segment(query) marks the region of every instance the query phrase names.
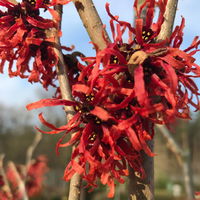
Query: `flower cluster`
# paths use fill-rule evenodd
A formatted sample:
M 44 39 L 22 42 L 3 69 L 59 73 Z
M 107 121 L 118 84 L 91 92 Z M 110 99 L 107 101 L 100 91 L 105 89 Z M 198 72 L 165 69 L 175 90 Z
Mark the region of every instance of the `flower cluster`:
M 9 162 L 6 170 L 5 177 L 1 176 L 0 177 L 0 198 L 3 200 L 18 200 L 22 199 L 24 194 L 23 187 L 21 187 L 23 180 L 25 187 L 26 192 L 29 198 L 37 195 L 41 192 L 43 184 L 44 176 L 48 169 L 47 165 L 47 161 L 46 157 L 41 155 L 42 156 L 38 156 L 34 161 L 33 159 L 31 164 L 27 167 L 27 172 L 25 176 L 24 174 L 25 166 L 19 165 L 20 166 L 15 166 L 14 162 Z
M 65 170 L 64 179 L 69 180 L 75 173 L 79 173 L 88 182 L 88 186 L 96 187 L 97 179 L 111 188 L 108 197 L 113 197 L 114 193 L 115 180 L 124 183 L 123 176 L 128 176 L 128 164 L 142 177 L 145 177 L 145 172 L 142 165 L 142 159 L 141 152 L 143 151 L 150 156 L 154 156 L 154 154 L 146 143 L 154 138 L 154 124 L 169 124 L 178 117 L 186 119 L 190 118 L 189 113 L 191 104 L 197 111 L 199 108 L 198 89 L 192 78 L 200 76 L 199 66 L 195 64 L 193 56 L 198 50 L 199 41 L 196 37 L 190 47 L 184 50 L 179 49 L 182 42 L 184 22 L 184 18 L 181 25 L 176 27 L 170 38 L 160 42 L 156 42 L 156 38 L 160 32 L 162 24 L 164 20 L 163 16 L 167 1 L 146 0 L 141 8 L 147 7 L 147 19 L 145 23 L 141 17 L 142 9 L 137 9 L 137 0 L 134 5 L 136 12 L 135 27 L 133 27 L 127 22 L 121 21 L 110 13 L 108 3 L 106 7 L 108 14 L 111 18 L 110 24 L 114 41 L 111 43 L 107 41 L 107 47 L 97 53 L 95 58 L 87 58 L 89 64 L 85 66 L 78 64 L 79 70 L 77 80 L 72 86 L 72 91 L 74 102 L 56 98 L 52 99 L 44 99 L 26 106 L 29 110 L 47 106 L 54 106 L 61 105 L 74 107 L 75 113 L 72 119 L 65 125 L 60 127 L 56 127 L 45 120 L 42 114 L 39 115 L 41 122 L 52 130 L 48 131 L 39 130 L 48 134 L 57 134 L 63 132 L 65 133 L 57 143 L 57 149 L 71 145 L 75 146 L 71 159 Z M 160 13 L 157 22 L 153 22 L 155 5 L 160 9 Z M 130 37 L 128 42 L 124 42 L 123 36 L 127 29 Z M 68 142 L 65 138 L 68 133 L 74 133 Z M 197 101 L 193 100 L 193 96 L 197 97 Z
M 57 56 L 54 51 L 55 35 L 51 35 L 52 29 L 57 28 L 58 17 L 56 11 L 48 7 L 55 4 L 57 2 L 50 2 L 47 0 L 24 0 L 20 3 L 16 4 L 10 2 L 6 0 L 0 0 L 0 6 L 4 7 L 3 11 L 0 11 L 0 57 L 1 61 L 0 66 L 0 72 L 3 73 L 4 69 L 5 63 L 8 62 L 8 71 L 10 77 L 17 76 L 24 78 L 28 78 L 28 82 L 41 82 L 44 88 L 46 88 L 50 85 L 54 85 L 54 81 L 56 77 L 56 72 L 54 67 L 58 60 Z M 46 19 L 40 16 L 40 11 L 42 8 L 48 10 L 52 15 L 54 19 Z M 70 1 L 64 2 L 66 3 Z
M 29 197 L 35 196 L 39 194 L 42 190 L 43 186 L 44 176 L 48 170 L 47 163 L 47 158 L 44 156 L 40 155 L 32 162 L 28 168 L 27 176 L 26 181 L 26 189 Z

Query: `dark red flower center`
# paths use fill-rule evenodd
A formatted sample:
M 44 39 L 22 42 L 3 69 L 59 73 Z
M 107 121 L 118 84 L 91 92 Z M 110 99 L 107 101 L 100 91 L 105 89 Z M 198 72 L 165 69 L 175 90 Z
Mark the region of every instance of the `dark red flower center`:
M 25 2 L 34 7 L 36 6 L 37 0 L 23 0 L 23 2 Z M 43 0 L 42 3 L 43 5 L 44 3 L 44 5 L 49 3 L 49 0 Z
M 142 34 L 142 39 L 146 42 L 151 42 L 151 36 L 153 35 L 153 31 L 151 29 L 147 30 L 143 29 Z
M 4 184 L 3 176 L 0 175 L 0 187 L 4 186 L 5 182 Z

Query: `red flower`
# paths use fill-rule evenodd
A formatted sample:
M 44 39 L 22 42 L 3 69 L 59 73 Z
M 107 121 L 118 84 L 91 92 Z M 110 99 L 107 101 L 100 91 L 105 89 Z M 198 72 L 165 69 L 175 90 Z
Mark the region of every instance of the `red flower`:
M 45 156 L 39 156 L 31 163 L 28 169 L 26 181 L 26 189 L 29 197 L 35 196 L 36 195 L 40 193 L 42 189 L 44 179 L 44 175 L 47 171 L 48 170 L 47 165 L 47 160 Z
M 148 122 L 142 119 L 141 118 L 125 108 L 113 110 L 113 106 L 109 106 L 113 100 L 115 89 L 111 84 L 113 79 L 109 76 L 97 79 L 98 80 L 92 90 L 86 83 L 90 83 L 90 80 L 86 80 L 84 74 L 88 74 L 83 70 L 79 77 L 80 82 L 72 86 L 73 96 L 77 100 L 73 102 L 59 99 L 45 99 L 35 103 L 29 104 L 27 107 L 29 110 L 46 106 L 54 106 L 59 105 L 74 106 L 76 113 L 72 119 L 65 125 L 58 128 L 44 120 L 42 114 L 39 115 L 41 122 L 53 131 L 45 131 L 39 130 L 44 133 L 55 134 L 65 132 L 57 144 L 57 149 L 61 147 L 66 147 L 73 144 L 77 146 L 74 151 L 70 162 L 66 168 L 64 176 L 64 180 L 69 180 L 76 172 L 82 175 L 83 179 L 87 180 L 89 186 L 95 187 L 97 178 L 99 178 L 103 184 L 108 184 L 110 188 L 110 192 L 107 196 L 112 197 L 114 194 L 114 179 L 118 180 L 121 183 L 125 182 L 122 177 L 128 175 L 127 162 L 143 177 L 145 174 L 141 162 L 140 151 L 144 150 L 148 155 L 153 156 L 145 141 L 151 139 L 151 135 L 147 135 L 152 131 L 152 126 L 147 126 Z M 65 137 L 69 132 L 75 132 L 75 133 L 71 140 L 64 143 Z M 124 97 L 128 95 L 133 96 L 128 89 L 123 91 L 123 88 L 119 88 L 117 92 L 123 92 Z M 88 72 L 93 69 L 86 67 Z
M 79 65 L 79 70 L 76 82 L 72 87 L 72 92 L 74 101 L 70 101 L 59 99 L 45 99 L 28 105 L 26 109 L 30 110 L 46 106 L 54 106 L 58 105 L 69 106 L 73 106 L 75 110 L 75 115 L 67 124 L 58 128 L 46 121 L 41 114 L 39 116 L 42 123 L 51 129 L 51 131 L 40 131 L 44 133 L 55 134 L 64 132 L 64 134 L 58 142 L 56 147 L 66 147 L 70 145 L 74 145 L 75 149 L 72 154 L 71 160 L 65 170 L 64 179 L 69 180 L 76 172 L 82 175 L 83 179 L 87 180 L 89 186 L 95 187 L 97 178 L 99 178 L 103 184 L 108 184 L 110 188 L 109 198 L 114 195 L 114 180 L 118 180 L 121 184 L 124 181 L 122 177 L 128 175 L 127 165 L 129 164 L 142 177 L 146 176 L 142 165 L 141 150 L 150 156 L 154 156 L 146 142 L 154 137 L 154 124 L 168 124 L 178 117 L 185 118 L 189 118 L 189 104 L 199 110 L 199 105 L 194 103 L 192 98 L 194 94 L 198 98 L 199 93 L 197 87 L 190 77 L 199 77 L 199 66 L 194 63 L 193 54 L 198 51 L 199 40 L 196 38 L 188 49 L 183 51 L 178 48 L 182 42 L 184 19 L 181 26 L 176 28 L 171 37 L 166 40 L 159 43 L 154 42 L 160 31 L 164 19 L 163 15 L 167 1 L 146 0 L 142 8 L 147 6 L 147 18 L 146 22 L 139 18 L 142 10 L 137 11 L 136 28 L 132 27 L 128 22 L 119 21 L 118 17 L 115 17 L 110 13 L 108 3 L 106 7 L 108 13 L 111 18 L 111 28 L 114 41 L 111 43 L 107 42 L 107 47 L 103 50 L 97 52 L 96 58 L 88 58 L 90 64 L 86 66 Z M 160 14 L 156 23 L 153 23 L 153 12 L 156 4 L 160 9 Z M 127 28 L 130 36 L 128 42 L 124 42 L 123 36 Z M 73 137 L 69 141 L 64 142 L 66 135 L 70 132 L 74 132 Z M 117 24 L 115 28 L 114 20 Z
M 7 190 L 2 178 L 0 177 L 2 180 L 3 185 L 1 186 L 0 187 L 0 198 L 3 200 L 21 200 L 24 192 L 23 189 L 20 184 L 22 184 L 21 181 L 25 184 L 26 190 L 27 195 L 30 197 L 35 196 L 39 193 L 41 192 L 44 178 L 44 174 L 48 171 L 47 165 L 47 161 L 45 156 L 39 156 L 35 159 L 37 160 L 32 160 L 32 162 L 28 167 L 26 175 L 24 175 L 24 168 L 28 166 L 26 166 L 15 166 L 15 164 L 11 162 L 9 163 L 7 168 L 6 171 L 6 178 L 9 184 L 10 190 Z
M 152 122 L 159 123 L 168 123 L 176 117 L 189 118 L 189 108 L 188 104 L 192 105 L 195 109 L 199 109 L 198 88 L 192 78 L 199 77 L 200 75 L 198 65 L 194 63 L 195 60 L 192 56 L 198 51 L 197 49 L 200 42 L 197 36 L 194 40 L 190 47 L 183 51 L 179 49 L 182 42 L 184 22 L 183 18 L 181 25 L 176 27 L 171 37 L 166 40 L 159 43 L 153 43 L 159 33 L 164 19 L 163 15 L 167 1 L 160 1 L 156 3 L 154 0 L 144 2 L 143 8 L 147 5 L 147 12 L 146 23 L 140 17 L 142 10 L 137 10 L 137 2 L 134 3 L 136 9 L 137 17 L 135 21 L 136 27 L 132 27 L 129 23 L 121 21 L 116 17 L 111 14 L 108 5 L 106 5 L 107 11 L 111 19 L 111 24 L 114 41 L 113 44 L 109 44 L 107 48 L 97 54 L 98 58 L 98 63 L 102 62 L 103 64 L 105 73 L 109 73 L 115 76 L 114 72 L 117 73 L 123 72 L 124 77 L 121 80 L 127 79 L 127 81 L 123 81 L 123 87 L 133 88 L 136 94 L 133 98 L 136 103 L 131 105 L 131 109 L 144 117 L 148 117 Z M 160 13 L 157 22 L 153 24 L 154 10 L 155 3 L 160 9 Z M 122 37 L 126 29 L 128 27 L 130 37 L 128 43 L 123 42 Z M 117 22 L 116 28 L 117 32 L 116 36 L 113 20 Z M 194 94 L 197 99 L 197 103 L 194 103 L 193 96 Z M 124 66 L 128 66 L 125 71 Z M 169 43 L 169 47 L 165 46 Z M 191 93 L 191 97 L 187 96 Z M 122 70 L 117 70 L 117 68 Z
M 9 76 L 19 76 L 22 78 L 27 78 L 31 82 L 41 82 L 46 89 L 50 85 L 54 85 L 53 82 L 56 76 L 55 67 L 54 67 L 57 62 L 57 57 L 54 52 L 54 36 L 50 36 L 48 32 L 53 28 L 56 28 L 57 24 L 53 20 L 41 18 L 39 8 L 44 8 L 49 10 L 56 19 L 56 13 L 46 5 L 47 1 L 31 1 L 25 0 L 21 3 L 16 5 L 6 0 L 1 0 L 0 5 L 6 9 L 6 11 L 0 13 L 0 56 L 1 60 L 0 71 L 3 74 L 4 64 L 7 60 L 9 63 L 8 72 L 9 70 Z M 13 65 L 16 65 L 15 69 Z
M 0 175 L 0 187 L 4 186 L 5 183 L 4 182 L 2 175 Z

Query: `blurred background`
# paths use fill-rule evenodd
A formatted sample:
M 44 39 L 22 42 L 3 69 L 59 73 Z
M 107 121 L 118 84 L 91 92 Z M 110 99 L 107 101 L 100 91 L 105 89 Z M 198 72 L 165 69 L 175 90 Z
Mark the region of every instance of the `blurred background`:
M 199 152 L 200 130 L 200 113 L 191 112 L 192 121 L 177 121 L 171 128 L 170 133 L 182 151 L 183 155 L 178 155 L 172 152 L 171 144 L 163 135 L 162 130 L 157 130 L 155 138 L 155 173 L 155 188 L 156 200 L 186 200 L 186 191 L 185 186 L 189 187 L 193 187 L 194 191 L 200 191 L 200 159 Z M 42 127 L 37 118 L 38 111 L 34 111 L 28 112 L 25 108 L 26 104 L 36 101 L 43 98 L 50 98 L 56 91 L 52 88 L 45 92 L 39 84 L 30 84 L 25 80 L 17 78 L 9 78 L 5 69 L 4 74 L 0 74 L 0 154 L 5 154 L 4 165 L 10 160 L 18 164 L 25 164 L 27 150 L 32 143 L 37 132 L 34 128 L 35 125 Z M 40 155 L 45 155 L 48 160 L 48 165 L 49 171 L 46 173 L 42 193 L 31 199 L 58 200 L 64 200 L 68 190 L 68 183 L 63 182 L 62 178 L 65 167 L 70 157 L 70 149 L 63 149 L 58 156 L 55 151 L 55 146 L 59 136 L 42 135 L 42 138 L 34 152 L 33 159 Z M 90 41 L 79 17 L 72 4 L 65 6 L 63 20 L 63 33 L 62 44 L 68 46 L 75 45 L 75 50 L 82 52 L 87 56 L 94 55 Z M 200 27 L 198 22 L 200 18 L 199 7 L 199 0 L 180 0 L 176 17 L 175 25 L 180 23 L 182 15 L 186 20 L 184 40 L 182 47 L 184 49 L 190 44 L 195 36 L 200 34 Z M 123 0 L 123 2 L 119 0 L 94 0 L 94 3 L 102 18 L 104 24 L 106 24 L 109 33 L 109 21 L 104 6 L 106 2 L 110 2 L 111 10 L 114 15 L 119 15 L 121 20 L 133 21 L 132 0 Z M 55 124 L 60 125 L 65 123 L 65 116 L 61 107 L 56 109 L 43 109 L 38 112 L 44 112 L 46 119 Z M 84 188 L 82 194 L 82 200 L 106 200 L 107 189 L 103 186 L 101 186 L 89 194 Z M 115 198 L 112 200 L 123 200 L 128 199 L 127 194 L 127 184 L 117 185 Z M 191 181 L 189 184 L 184 181 L 188 174 Z M 200 57 L 196 56 L 197 63 L 200 63 Z M 200 80 L 197 83 L 200 88 Z M 188 166 L 185 169 L 184 164 Z M 190 171 L 186 172 L 187 168 Z M 182 160 L 180 163 L 180 156 Z

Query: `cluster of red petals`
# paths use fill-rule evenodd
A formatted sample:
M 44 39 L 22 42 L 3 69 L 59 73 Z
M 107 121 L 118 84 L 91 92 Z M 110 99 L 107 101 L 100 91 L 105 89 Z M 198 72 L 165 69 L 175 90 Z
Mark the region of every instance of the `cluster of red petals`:
M 41 82 L 44 88 L 46 88 L 50 85 L 54 85 L 54 81 L 56 77 L 55 65 L 58 59 L 54 51 L 54 44 L 55 38 L 50 32 L 53 28 L 57 28 L 57 20 L 59 20 L 57 14 L 53 9 L 49 8 L 49 6 L 53 5 L 58 1 L 50 2 L 47 0 L 23 0 L 21 3 L 15 4 L 12 3 L 7 0 L 0 0 L 0 5 L 3 9 L 0 13 L 0 73 L 3 73 L 5 67 L 5 63 L 8 62 L 8 71 L 10 77 L 17 76 L 24 78 L 28 78 L 28 82 Z M 40 16 L 40 11 L 42 8 L 48 10 L 53 16 L 54 20 L 44 18 Z
M 29 197 L 31 197 L 39 194 L 42 190 L 44 178 L 44 174 L 48 171 L 47 162 L 47 160 L 45 156 L 40 155 L 34 160 L 28 168 L 26 182 L 26 190 L 28 194 Z
M 146 22 L 144 23 L 140 17 L 142 10 L 138 11 L 135 3 L 135 8 L 137 11 L 137 17 L 135 21 L 135 28 L 126 22 L 120 21 L 110 13 L 109 6 L 107 3 L 107 10 L 112 19 L 111 22 L 111 27 L 114 27 L 113 21 L 117 21 L 117 36 L 115 36 L 115 32 L 113 28 L 113 35 L 116 41 L 106 49 L 99 53 L 99 57 L 105 62 L 108 63 L 113 55 L 117 58 L 118 62 L 113 65 L 108 64 L 103 69 L 109 71 L 112 69 L 121 68 L 125 65 L 127 65 L 127 59 L 123 60 L 124 56 L 126 58 L 138 51 L 142 51 L 149 55 L 150 55 L 143 63 L 137 66 L 131 76 L 131 80 L 129 80 L 129 85 L 134 91 L 136 95 L 132 98 L 138 101 L 132 106 L 132 110 L 136 112 L 141 116 L 149 120 L 154 123 L 163 124 L 168 124 L 177 117 L 186 119 L 190 119 L 190 108 L 193 107 L 198 111 L 200 107 L 199 102 L 199 93 L 198 88 L 193 79 L 200 77 L 200 67 L 195 62 L 194 54 L 199 51 L 198 47 L 200 43 L 199 37 L 195 37 L 191 45 L 187 49 L 183 50 L 180 49 L 183 39 L 183 29 L 185 25 L 185 20 L 183 18 L 180 26 L 177 26 L 171 36 L 164 41 L 158 42 L 155 43 L 156 37 L 160 32 L 160 28 L 164 19 L 163 15 L 167 1 L 159 1 L 149 0 L 151 1 L 146 1 L 142 7 L 148 5 Z M 157 23 L 153 23 L 153 11 L 152 6 L 154 6 L 156 5 L 161 9 Z M 118 35 L 122 35 L 126 28 L 129 30 L 129 35 L 131 36 L 128 43 L 124 45 L 122 38 Z M 163 50 L 165 49 L 164 53 L 160 54 L 158 52 Z M 130 79 L 129 73 L 125 78 Z M 136 37 L 132 37 L 133 34 Z
M 88 186 L 96 187 L 97 181 L 99 178 L 102 184 L 106 184 L 111 188 L 108 197 L 113 197 L 114 193 L 115 180 L 124 183 L 123 176 L 128 176 L 128 164 L 142 177 L 146 176 L 142 164 L 142 159 L 141 152 L 145 152 L 149 157 L 154 155 L 146 143 L 154 137 L 154 124 L 168 124 L 178 117 L 186 119 L 190 118 L 189 114 L 191 105 L 197 110 L 199 109 L 199 92 L 193 78 L 200 76 L 200 67 L 194 61 L 193 55 L 198 51 L 199 40 L 197 36 L 189 47 L 183 51 L 179 49 L 182 42 L 184 22 L 183 18 L 181 25 L 176 27 L 171 37 L 164 41 L 156 43 L 154 42 L 159 33 L 164 20 L 163 16 L 167 1 L 146 0 L 142 8 L 147 7 L 147 19 L 145 23 L 140 17 L 142 10 L 137 8 L 137 0 L 134 5 L 136 12 L 135 28 L 127 22 L 121 21 L 110 13 L 108 3 L 106 7 L 108 14 L 111 18 L 111 26 L 114 42 L 112 43 L 107 42 L 107 46 L 103 51 L 98 51 L 95 58 L 86 58 L 89 64 L 86 66 L 79 64 L 79 74 L 76 81 L 72 87 L 72 93 L 75 101 L 69 101 L 57 98 L 53 99 L 44 99 L 26 106 L 28 110 L 49 106 L 54 106 L 61 105 L 74 107 L 75 114 L 71 120 L 65 125 L 60 127 L 56 127 L 45 120 L 42 114 L 38 115 L 43 124 L 51 129 L 51 131 L 39 131 L 49 134 L 57 134 L 65 132 L 57 144 L 57 149 L 71 145 L 75 146 L 71 159 L 65 170 L 64 179 L 69 180 L 75 173 L 79 173 L 88 182 Z M 136 66 L 130 66 L 133 70 L 131 73 L 129 69 L 131 55 L 138 51 L 144 52 L 149 56 L 143 63 Z M 155 5 L 161 10 L 157 22 L 153 22 L 154 12 Z M 124 42 L 122 37 L 127 29 L 130 37 L 128 42 Z M 72 131 L 73 135 L 69 141 L 65 141 L 65 136 Z
M 198 200 L 200 199 L 200 192 L 195 192 L 195 199 Z
M 21 179 L 25 184 L 25 186 L 28 197 L 32 197 L 37 195 L 41 192 L 44 178 L 44 174 L 46 173 L 48 169 L 47 164 L 47 160 L 45 156 L 38 156 L 35 160 L 31 161 L 33 162 L 28 166 L 26 175 L 24 177 L 24 167 L 26 166 L 17 166 L 17 168 L 12 168 L 13 164 L 9 164 L 6 170 L 6 177 L 0 176 L 0 199 L 5 200 L 18 200 L 22 199 L 23 195 L 23 191 L 21 189 L 19 179 L 19 175 Z M 9 191 L 8 189 L 6 183 L 4 179 L 5 177 L 8 182 L 10 189 Z

